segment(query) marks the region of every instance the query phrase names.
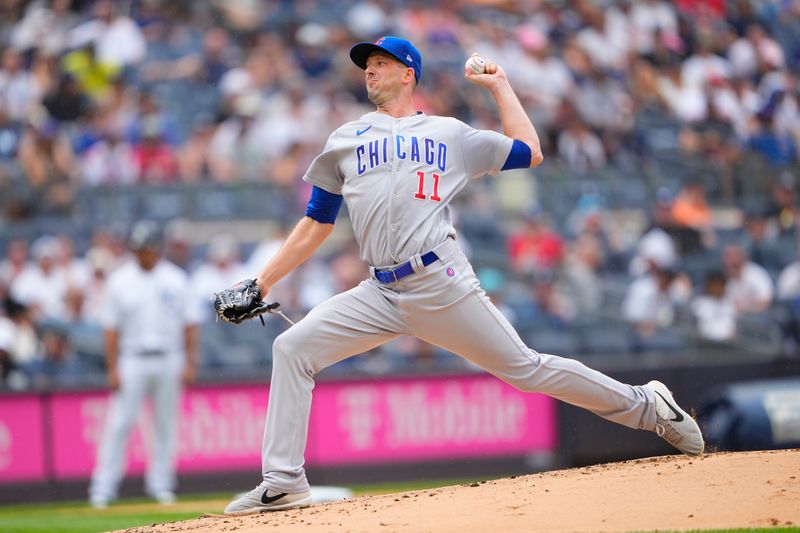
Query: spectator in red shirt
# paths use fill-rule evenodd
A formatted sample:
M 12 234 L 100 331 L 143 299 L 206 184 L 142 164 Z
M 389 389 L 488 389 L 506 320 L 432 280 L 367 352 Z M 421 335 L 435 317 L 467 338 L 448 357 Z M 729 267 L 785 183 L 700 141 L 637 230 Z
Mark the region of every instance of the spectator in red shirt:
M 154 120 L 147 119 L 142 121 L 141 130 L 141 141 L 134 146 L 134 160 L 138 173 L 138 181 L 142 183 L 164 183 L 178 181 L 179 169 L 177 156 L 174 150 L 164 139 L 160 124 Z
M 542 211 L 537 208 L 524 213 L 524 225 L 510 236 L 508 246 L 512 266 L 518 273 L 527 273 L 543 271 L 549 271 L 558 266 L 562 258 L 564 250 L 564 244 L 562 238 L 551 229 Z

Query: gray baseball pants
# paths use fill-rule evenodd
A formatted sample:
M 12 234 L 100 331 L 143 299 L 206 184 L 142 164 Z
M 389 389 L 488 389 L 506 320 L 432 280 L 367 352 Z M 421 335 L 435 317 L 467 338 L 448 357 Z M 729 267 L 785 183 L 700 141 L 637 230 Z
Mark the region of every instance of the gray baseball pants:
M 655 425 L 654 399 L 646 389 L 621 383 L 574 360 L 537 352 L 527 347 L 510 324 L 484 294 L 470 264 L 452 238 L 434 249 L 441 260 L 424 268 L 416 255 L 415 274 L 385 286 L 371 277 L 352 289 L 336 296 L 314 308 L 307 316 L 276 339 L 273 348 L 273 370 L 262 450 L 262 467 L 265 484 L 274 491 L 294 493 L 309 489 L 303 466 L 314 380 L 314 375 L 330 365 L 383 344 L 401 335 L 411 335 L 461 356 L 522 391 L 543 393 L 588 410 L 611 421 L 633 428 L 652 430 Z

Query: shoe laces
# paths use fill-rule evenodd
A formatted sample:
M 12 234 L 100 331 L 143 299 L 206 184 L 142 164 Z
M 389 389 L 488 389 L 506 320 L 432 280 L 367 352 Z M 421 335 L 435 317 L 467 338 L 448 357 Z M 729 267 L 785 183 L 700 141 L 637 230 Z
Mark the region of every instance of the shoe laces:
M 683 434 L 669 422 L 663 423 L 656 422 L 655 427 L 655 431 L 658 436 L 661 437 L 670 443 L 673 444 L 679 443 L 683 438 Z

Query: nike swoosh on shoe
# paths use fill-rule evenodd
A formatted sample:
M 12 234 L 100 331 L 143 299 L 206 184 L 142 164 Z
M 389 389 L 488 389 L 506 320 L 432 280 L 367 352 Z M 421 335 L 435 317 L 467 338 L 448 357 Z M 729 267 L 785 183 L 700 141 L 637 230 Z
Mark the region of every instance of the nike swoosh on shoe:
M 661 394 L 657 391 L 654 391 L 665 403 L 670 410 L 674 413 L 676 417 L 668 420 L 676 422 L 681 422 L 684 420 L 684 416 Z

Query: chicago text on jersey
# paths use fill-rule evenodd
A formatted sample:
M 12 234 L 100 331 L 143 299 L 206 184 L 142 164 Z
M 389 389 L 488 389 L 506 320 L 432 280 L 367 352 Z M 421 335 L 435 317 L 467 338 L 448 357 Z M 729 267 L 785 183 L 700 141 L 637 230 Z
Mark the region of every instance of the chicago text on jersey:
M 398 159 L 409 159 L 410 161 L 435 165 L 442 172 L 446 171 L 447 145 L 430 138 L 423 138 L 421 142 L 416 136 L 412 136 L 407 140 L 403 135 L 396 135 L 394 151 Z M 357 171 L 359 176 L 368 170 L 385 163 L 390 162 L 389 155 L 389 147 L 390 137 L 385 137 L 373 140 L 368 143 L 357 146 L 355 150 L 357 161 Z

